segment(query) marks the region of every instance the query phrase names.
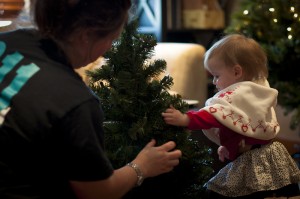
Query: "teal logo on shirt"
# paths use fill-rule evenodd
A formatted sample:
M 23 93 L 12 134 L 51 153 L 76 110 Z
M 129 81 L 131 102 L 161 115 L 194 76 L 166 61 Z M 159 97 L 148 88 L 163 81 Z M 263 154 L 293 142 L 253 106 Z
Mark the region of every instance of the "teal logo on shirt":
M 26 65 L 22 65 L 16 70 L 16 74 L 12 81 L 6 87 L 1 90 L 0 91 L 0 127 L 3 123 L 5 118 L 5 115 L 9 112 L 10 108 L 9 106 L 11 101 L 14 96 L 18 94 L 21 89 L 32 76 L 39 71 L 39 67 L 33 63 Z M 3 58 L 2 59 L 2 64 L 0 67 L 0 86 L 6 76 L 7 75 L 13 70 L 24 57 L 23 55 L 17 52 L 15 52 L 15 53 L 7 55 Z M 0 41 L 0 57 L 3 55 L 6 49 L 6 45 L 4 42 Z

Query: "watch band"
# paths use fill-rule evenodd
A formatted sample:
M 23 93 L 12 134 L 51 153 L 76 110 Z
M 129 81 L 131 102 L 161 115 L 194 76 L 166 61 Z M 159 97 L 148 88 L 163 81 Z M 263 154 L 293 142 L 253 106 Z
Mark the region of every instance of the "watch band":
M 127 166 L 128 166 L 132 168 L 133 168 L 137 175 L 138 180 L 137 181 L 136 186 L 139 186 L 143 183 L 144 179 L 143 173 L 141 171 L 138 165 L 134 163 L 131 162 L 126 165 Z

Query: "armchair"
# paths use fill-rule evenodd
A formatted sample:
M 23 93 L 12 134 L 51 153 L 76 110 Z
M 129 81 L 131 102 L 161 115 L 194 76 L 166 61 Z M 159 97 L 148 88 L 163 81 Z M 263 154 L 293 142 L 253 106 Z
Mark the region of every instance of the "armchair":
M 164 59 L 167 63 L 167 67 L 165 73 L 163 73 L 158 77 L 161 78 L 168 74 L 173 78 L 173 85 L 170 92 L 173 92 L 181 95 L 183 99 L 190 100 L 194 101 L 193 106 L 203 106 L 207 97 L 207 74 L 204 68 L 203 63 L 203 59 L 205 51 L 204 47 L 198 44 L 186 43 L 158 43 L 154 50 L 154 54 L 151 60 L 160 59 Z M 88 79 L 85 73 L 86 70 L 91 70 L 101 66 L 101 62 L 102 58 L 99 58 L 97 61 L 85 67 L 76 70 L 82 77 L 87 84 Z
M 203 63 L 205 49 L 202 45 L 191 43 L 177 43 L 159 42 L 155 48 L 154 55 L 151 59 L 164 59 L 167 63 L 167 67 L 165 73 L 161 74 L 161 77 L 168 74 L 173 78 L 173 85 L 170 90 L 181 95 L 183 99 L 192 100 L 196 100 L 195 106 L 203 106 L 206 100 L 207 96 L 207 73 L 204 68 Z

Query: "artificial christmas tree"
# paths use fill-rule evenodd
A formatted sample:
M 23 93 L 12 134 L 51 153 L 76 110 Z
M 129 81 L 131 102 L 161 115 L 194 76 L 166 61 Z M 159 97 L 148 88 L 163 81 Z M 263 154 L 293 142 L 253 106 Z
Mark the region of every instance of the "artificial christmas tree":
M 183 101 L 179 95 L 171 95 L 168 91 L 173 82 L 171 76 L 166 76 L 162 79 L 156 79 L 158 75 L 166 69 L 166 61 L 160 60 L 149 61 L 152 56 L 156 41 L 153 36 L 140 34 L 137 31 L 137 21 L 134 21 L 127 25 L 119 40 L 114 43 L 111 50 L 105 54 L 105 64 L 99 69 L 87 72 L 91 79 L 90 88 L 99 96 L 105 116 L 104 126 L 105 130 L 105 143 L 107 153 L 115 168 L 120 167 L 131 161 L 150 139 L 155 138 L 158 145 L 170 140 L 175 141 L 179 149 L 184 153 L 179 165 L 171 172 L 150 179 L 146 179 L 142 186 L 135 188 L 123 197 L 128 199 L 165 198 L 179 199 L 190 198 L 201 198 L 204 190 L 203 185 L 213 172 L 211 165 L 210 149 L 190 137 L 190 135 L 184 128 L 166 125 L 162 118 L 161 113 L 171 105 L 184 112 L 188 109 L 188 105 Z
M 283 0 L 244 0 L 240 2 L 240 8 L 232 17 L 232 24 L 224 31 L 227 33 L 241 33 L 251 37 L 258 41 L 266 51 L 269 59 L 269 79 L 271 86 L 272 86 L 279 90 L 279 94 L 278 103 L 289 112 L 295 110 L 291 123 L 291 127 L 294 128 L 299 127 L 300 123 L 300 72 L 299 61 L 300 63 L 300 0 L 291 0 L 287 1 Z

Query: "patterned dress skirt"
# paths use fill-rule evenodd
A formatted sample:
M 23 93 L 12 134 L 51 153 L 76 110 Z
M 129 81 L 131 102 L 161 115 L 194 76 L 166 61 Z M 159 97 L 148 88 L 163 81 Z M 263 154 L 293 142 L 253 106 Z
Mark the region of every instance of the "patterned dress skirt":
M 242 196 L 261 191 L 265 191 L 276 190 L 291 184 L 300 182 L 300 171 L 296 164 L 284 146 L 284 145 L 276 141 L 267 145 L 245 152 L 232 162 L 228 164 L 223 168 L 212 178 L 204 185 L 210 190 L 227 197 L 235 197 Z

